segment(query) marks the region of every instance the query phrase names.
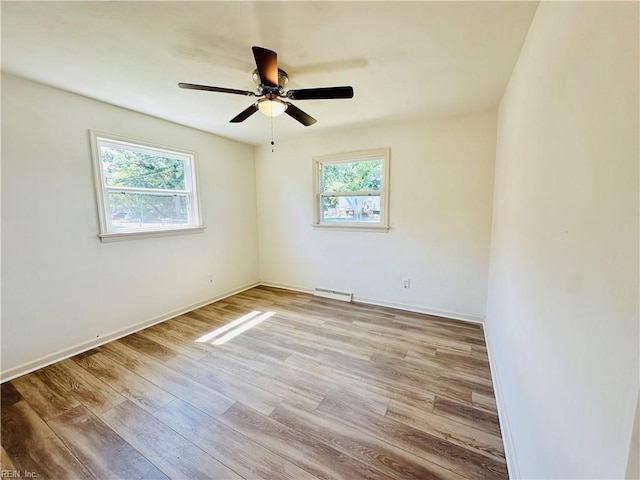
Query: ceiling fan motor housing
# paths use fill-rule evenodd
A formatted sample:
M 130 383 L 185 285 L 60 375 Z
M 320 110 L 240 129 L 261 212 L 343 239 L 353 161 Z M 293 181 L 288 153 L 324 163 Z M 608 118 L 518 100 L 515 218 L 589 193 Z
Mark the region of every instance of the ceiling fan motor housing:
M 278 67 L 278 84 L 280 92 L 283 93 L 288 82 L 288 73 Z M 263 86 L 262 82 L 257 69 L 254 69 L 252 73 L 252 78 L 257 87 Z

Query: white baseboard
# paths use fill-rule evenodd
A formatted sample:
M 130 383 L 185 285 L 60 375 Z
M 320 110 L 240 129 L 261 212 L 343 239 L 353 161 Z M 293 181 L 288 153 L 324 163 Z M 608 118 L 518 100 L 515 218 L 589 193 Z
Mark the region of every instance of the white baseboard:
M 353 301 L 363 303 L 392 308 L 416 313 L 420 313 L 450 319 L 481 324 L 484 324 L 484 316 L 473 314 L 468 314 L 457 312 L 445 311 L 430 307 L 386 301 L 353 295 Z
M 206 305 L 223 299 L 252 288 L 260 284 L 260 282 L 254 282 L 183 307 L 167 313 L 111 333 L 96 339 L 73 346 L 6 370 L 0 372 L 0 383 L 2 383 L 73 356 L 128 335 L 178 316 Z
M 473 314 L 468 314 L 456 312 L 445 311 L 430 307 L 392 302 L 371 298 L 359 296 L 354 294 L 352 301 L 402 310 L 411 312 L 424 314 L 475 323 L 484 324 L 484 316 Z M 314 288 L 307 288 L 269 282 L 261 282 L 260 285 L 305 293 L 314 294 Z
M 485 325 L 483 329 L 489 362 L 491 375 L 495 396 L 503 444 L 505 452 L 505 456 L 509 475 L 509 478 L 513 480 L 521 478 L 516 458 L 515 447 L 509 423 L 503 395 L 497 366 L 491 353 L 493 349 L 493 345 L 489 337 L 487 326 Z
M 267 282 L 260 282 L 260 286 L 283 289 L 303 293 L 307 293 L 313 295 L 313 288 L 306 288 L 282 284 Z

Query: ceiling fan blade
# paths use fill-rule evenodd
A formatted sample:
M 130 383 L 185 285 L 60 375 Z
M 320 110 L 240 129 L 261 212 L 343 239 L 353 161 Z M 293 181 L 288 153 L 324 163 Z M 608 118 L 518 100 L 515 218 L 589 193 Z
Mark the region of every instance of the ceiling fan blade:
M 353 98 L 354 94 L 353 88 L 350 86 L 341 86 L 337 87 L 315 88 L 293 90 L 289 90 L 287 93 L 287 97 L 294 100 L 304 100 L 327 99 L 344 99 Z
M 278 75 L 277 56 L 276 52 L 257 46 L 253 46 L 252 49 L 257 68 L 262 84 L 272 87 L 278 87 Z
M 229 121 L 231 122 L 229 123 L 238 123 L 242 122 L 252 115 L 256 112 L 258 111 L 258 106 L 257 108 L 256 104 L 252 104 L 235 117 Z
M 241 95 L 250 96 L 255 96 L 255 93 L 250 91 L 245 90 L 241 90 L 219 87 L 194 84 L 188 83 L 177 83 L 180 88 L 188 89 L 209 91 L 223 93 L 237 94 Z
M 309 126 L 314 124 L 318 121 L 294 105 L 288 102 L 284 102 L 287 104 L 287 108 L 284 112 L 305 126 Z

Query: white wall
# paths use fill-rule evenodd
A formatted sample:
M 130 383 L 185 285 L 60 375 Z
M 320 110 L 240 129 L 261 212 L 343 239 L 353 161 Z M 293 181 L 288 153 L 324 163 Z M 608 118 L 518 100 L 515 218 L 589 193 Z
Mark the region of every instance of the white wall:
M 8 75 L 2 76 L 2 371 L 6 372 L 33 361 L 116 332 L 258 281 L 257 233 L 254 156 L 252 147 Z M 201 234 L 101 243 L 97 237 L 98 221 L 94 191 L 88 129 L 96 129 L 197 152 L 202 212 L 206 230 Z M 208 283 L 212 273 L 215 283 Z
M 497 151 L 490 273 L 487 313 L 487 329 L 502 411 L 508 422 L 512 462 L 522 478 L 624 478 L 639 385 L 638 271 L 639 261 L 638 37 L 638 3 L 606 2 L 541 2 L 506 92 L 499 107 Z
M 630 441 L 629 455 L 625 479 L 636 479 L 640 478 L 640 392 L 639 392 L 637 401 L 633 426 L 631 442 Z
M 496 118 L 495 112 L 486 112 L 456 118 L 436 121 L 416 121 L 348 130 L 276 143 L 274 153 L 268 145 L 256 149 L 261 280 L 269 283 L 305 289 L 320 287 L 352 292 L 360 299 L 430 311 L 440 311 L 463 318 L 483 319 L 485 308 L 490 234 Z M 313 206 L 312 157 L 320 155 L 373 148 L 390 147 L 390 231 L 386 233 L 331 231 L 313 228 Z M 402 289 L 402 278 L 411 278 L 411 289 Z

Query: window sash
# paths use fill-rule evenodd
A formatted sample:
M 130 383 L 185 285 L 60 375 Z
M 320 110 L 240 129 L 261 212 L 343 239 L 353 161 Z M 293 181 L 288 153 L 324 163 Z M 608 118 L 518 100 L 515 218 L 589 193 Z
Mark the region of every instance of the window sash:
M 369 230 L 379 229 L 388 230 L 389 208 L 389 194 L 388 190 L 389 174 L 389 148 L 375 149 L 326 155 L 314 158 L 314 219 L 313 226 L 319 227 L 336 228 L 344 227 L 349 229 L 354 228 L 371 229 Z M 345 164 L 372 161 L 381 161 L 382 172 L 380 182 L 380 189 L 376 190 L 346 191 L 336 191 L 330 192 L 324 190 L 324 167 L 339 164 Z M 374 196 L 380 198 L 380 215 L 378 221 L 365 221 L 359 220 L 338 222 L 325 220 L 323 214 L 323 207 L 324 199 L 328 197 L 351 197 L 353 196 Z
M 382 196 L 382 190 L 367 190 L 365 191 L 349 191 L 327 192 L 320 192 L 320 196 L 324 197 L 345 196 L 345 197 L 350 196 Z
M 92 153 L 94 161 L 94 173 L 98 206 L 98 214 L 100 221 L 100 232 L 98 236 L 104 241 L 111 241 L 108 237 L 148 237 L 150 233 L 179 233 L 178 230 L 190 230 L 199 231 L 203 230 L 197 193 L 197 170 L 195 153 L 177 150 L 115 135 L 90 130 Z M 183 163 L 184 173 L 184 189 L 173 189 L 113 186 L 106 185 L 106 179 L 102 154 L 102 147 L 174 159 Z M 187 219 L 185 223 L 155 226 L 144 226 L 137 228 L 124 228 L 112 218 L 112 205 L 108 196 L 122 192 L 134 195 L 161 196 L 177 196 L 184 197 L 186 202 Z
M 105 190 L 112 192 L 125 192 L 147 194 L 169 195 L 172 194 L 186 194 L 191 195 L 192 191 L 188 190 L 163 189 L 155 188 L 151 188 L 129 187 L 122 187 L 104 186 Z
M 165 156 L 185 162 L 189 162 L 192 157 L 191 155 L 164 148 L 147 145 L 142 145 L 138 143 L 131 143 L 131 141 L 117 140 L 100 136 L 98 138 L 99 146 L 103 146 L 117 150 L 127 150 L 136 153 L 158 156 Z

